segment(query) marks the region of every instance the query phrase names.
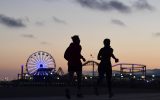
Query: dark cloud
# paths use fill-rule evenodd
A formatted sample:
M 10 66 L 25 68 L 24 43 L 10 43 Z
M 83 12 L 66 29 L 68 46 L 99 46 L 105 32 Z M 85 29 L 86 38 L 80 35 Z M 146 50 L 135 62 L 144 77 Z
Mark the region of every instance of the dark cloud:
M 160 37 L 160 32 L 156 32 L 158 33 L 153 33 L 153 36 L 158 37 Z
M 127 5 L 126 5 L 123 3 L 119 1 L 114 1 L 116 0 L 112 1 L 114 0 L 108 1 L 109 0 L 104 1 L 106 0 L 76 0 L 81 6 L 93 9 L 95 9 L 103 11 L 108 11 L 115 10 L 119 12 L 126 13 L 127 13 L 131 12 L 131 8 Z
M 126 24 L 120 20 L 116 19 L 112 19 L 111 22 L 113 24 L 115 24 L 121 26 L 126 26 Z
M 21 37 L 30 38 L 35 38 L 35 36 L 31 34 L 24 34 L 20 36 L 23 36 Z
M 0 14 L 0 24 L 4 25 L 8 27 L 18 28 L 22 27 L 26 27 L 26 26 L 21 19 L 16 19 L 6 16 L 2 14 Z
M 147 0 L 139 0 L 135 2 L 134 2 L 133 6 L 138 10 L 150 10 L 151 11 L 155 9 L 154 7 L 147 2 Z
M 150 4 L 149 4 L 147 0 L 136 0 L 132 2 L 130 2 L 132 3 L 128 5 L 123 2 L 116 0 L 76 0 L 76 2 L 80 4 L 82 7 L 91 8 L 89 9 L 94 9 L 102 11 L 111 11 L 115 10 L 121 13 L 130 13 L 134 10 L 132 9 L 141 10 L 147 10 L 152 11 L 156 9 Z
M 53 15 L 53 20 L 57 23 L 63 24 L 67 24 L 65 21 L 54 16 Z

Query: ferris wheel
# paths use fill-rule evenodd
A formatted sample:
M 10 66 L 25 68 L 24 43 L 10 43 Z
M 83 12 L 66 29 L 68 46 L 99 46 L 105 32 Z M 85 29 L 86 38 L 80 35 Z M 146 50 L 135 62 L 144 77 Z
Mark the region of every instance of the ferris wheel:
M 54 58 L 48 53 L 43 51 L 40 51 L 36 52 L 30 55 L 27 61 L 26 66 L 26 70 L 28 74 L 33 76 L 36 75 L 50 75 L 55 73 L 56 71 L 56 64 Z

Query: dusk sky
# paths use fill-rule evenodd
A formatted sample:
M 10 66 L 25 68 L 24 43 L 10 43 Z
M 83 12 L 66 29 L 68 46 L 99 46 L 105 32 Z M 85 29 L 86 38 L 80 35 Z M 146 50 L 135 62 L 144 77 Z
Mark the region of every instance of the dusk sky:
M 20 67 L 22 64 L 25 65 L 28 58 L 32 53 L 39 51 L 45 51 L 49 53 L 54 57 L 57 67 L 62 67 L 65 72 L 67 68 L 67 63 L 63 56 L 66 49 L 71 42 L 71 36 L 75 35 L 79 35 L 81 41 L 82 51 L 82 55 L 88 60 L 92 59 L 96 61 L 97 55 L 100 48 L 103 47 L 103 41 L 106 37 L 111 39 L 111 45 L 114 50 L 114 53 L 121 63 L 134 63 L 147 65 L 147 69 L 160 68 L 160 4 L 160 0 L 0 0 L 0 67 L 0 80 L 6 76 L 10 79 L 16 79 L 17 75 L 20 71 Z M 92 53 L 93 58 L 89 57 Z M 116 64 L 113 61 L 112 59 L 112 64 Z

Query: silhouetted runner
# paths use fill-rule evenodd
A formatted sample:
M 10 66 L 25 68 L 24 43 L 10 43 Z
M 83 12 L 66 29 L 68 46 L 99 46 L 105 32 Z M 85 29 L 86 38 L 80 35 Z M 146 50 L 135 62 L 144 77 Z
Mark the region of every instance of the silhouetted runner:
M 64 56 L 64 57 L 68 62 L 68 85 L 72 84 L 70 83 L 73 82 L 74 72 L 76 72 L 77 76 L 77 97 L 82 97 L 81 89 L 81 85 L 82 69 L 82 65 L 81 58 L 84 61 L 86 61 L 84 57 L 81 54 L 81 52 L 82 48 L 80 44 L 80 40 L 78 36 L 77 35 L 73 35 L 75 36 L 71 37 L 72 41 L 73 41 L 66 50 Z M 66 96 L 69 100 L 71 98 L 70 93 L 70 91 L 68 87 L 65 92 L 66 92 Z
M 108 87 L 109 97 L 110 99 L 113 95 L 112 90 L 112 85 L 111 87 L 112 83 L 111 81 L 112 77 L 112 69 L 111 58 L 115 59 L 115 63 L 116 62 L 120 61 L 114 56 L 113 51 L 113 50 L 110 46 L 110 39 L 104 39 L 103 44 L 104 42 L 104 47 L 100 49 L 99 53 L 98 54 L 97 59 L 100 60 L 100 63 L 98 67 L 99 79 L 98 77 L 97 84 L 95 90 L 96 95 L 99 95 L 98 91 L 98 87 L 99 85 L 102 81 L 104 77 L 104 74 L 106 74 L 107 85 Z

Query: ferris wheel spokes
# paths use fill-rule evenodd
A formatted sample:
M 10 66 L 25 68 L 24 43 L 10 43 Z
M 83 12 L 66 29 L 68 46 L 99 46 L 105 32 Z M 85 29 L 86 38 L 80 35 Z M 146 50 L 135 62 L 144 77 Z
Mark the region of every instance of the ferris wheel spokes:
M 51 73 L 55 73 L 56 69 L 56 66 L 55 61 L 52 56 L 48 53 L 43 51 L 39 51 L 34 53 L 28 58 L 26 65 L 26 67 L 28 74 L 33 75 L 49 75 Z

